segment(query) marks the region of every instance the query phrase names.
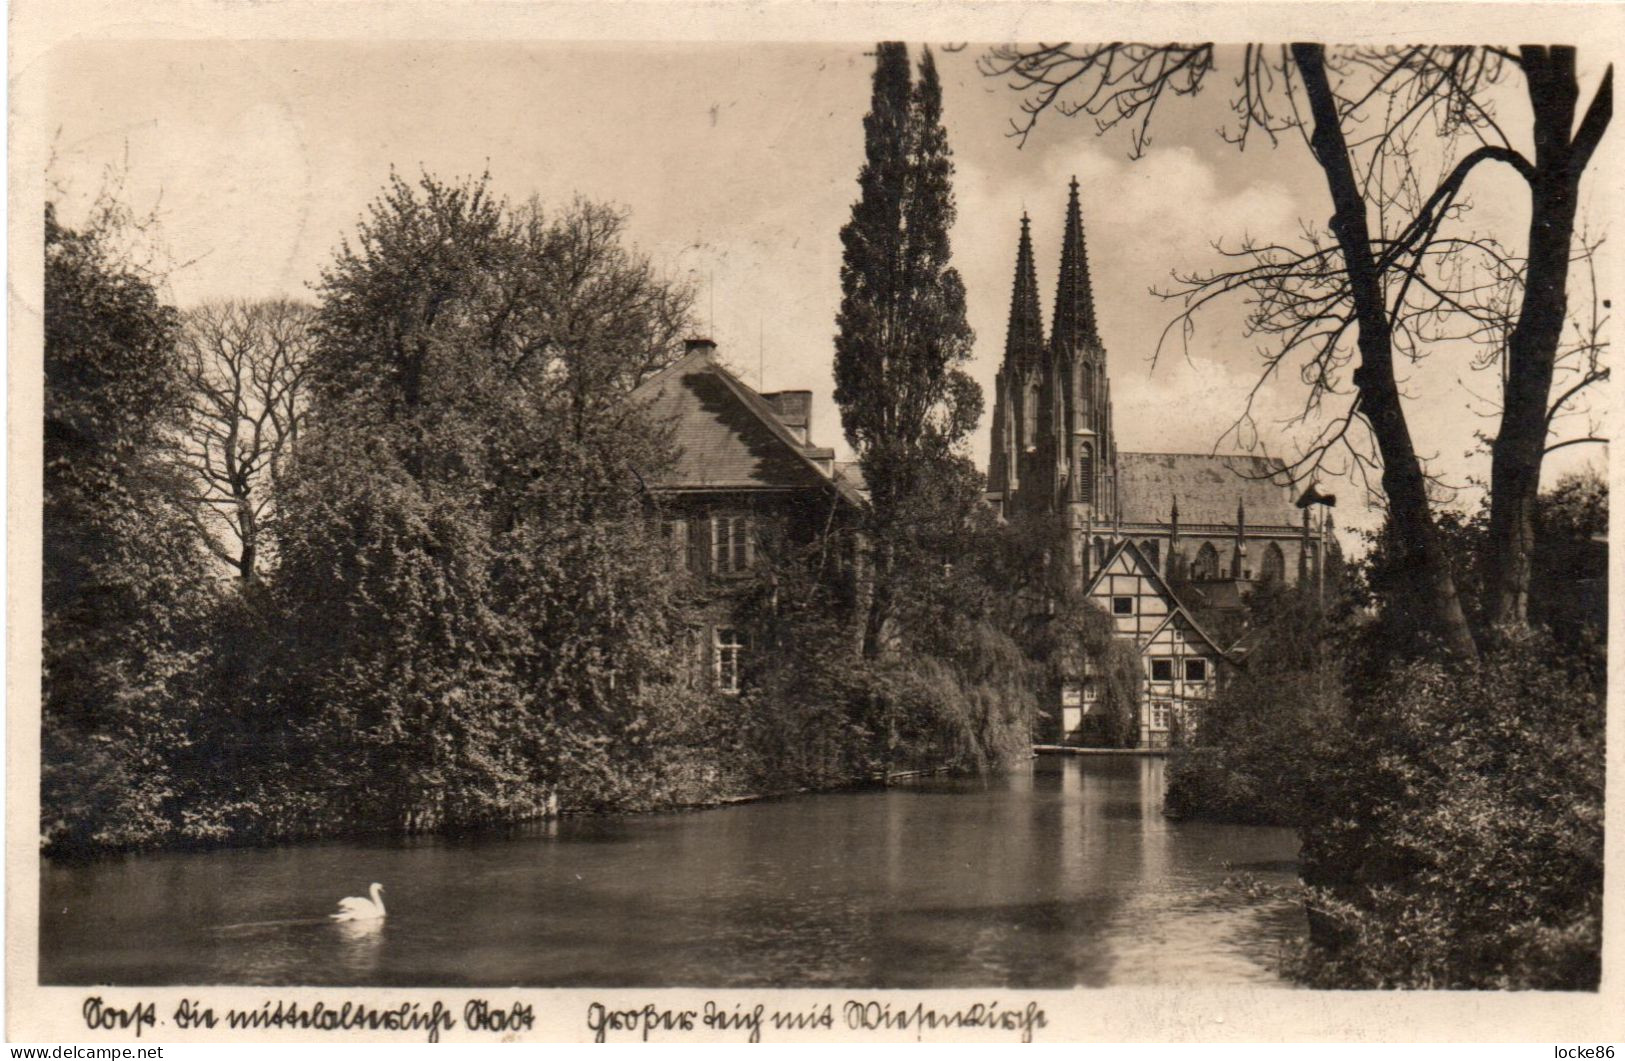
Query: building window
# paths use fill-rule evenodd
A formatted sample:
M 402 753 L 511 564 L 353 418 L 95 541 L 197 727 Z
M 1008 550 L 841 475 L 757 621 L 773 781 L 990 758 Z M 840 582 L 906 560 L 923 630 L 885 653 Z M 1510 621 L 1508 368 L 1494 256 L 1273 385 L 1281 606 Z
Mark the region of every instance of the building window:
M 667 549 L 669 561 L 674 569 L 686 569 L 690 567 L 688 552 L 688 528 L 685 520 L 663 519 L 660 524 L 660 530 L 663 543 Z
M 1173 682 L 1173 665 L 1174 661 L 1170 658 L 1151 659 L 1151 681 L 1156 682 Z
M 750 516 L 715 516 L 712 521 L 711 573 L 722 575 L 747 572 L 752 567 L 754 547 Z
M 1184 661 L 1184 680 L 1188 682 L 1205 682 L 1208 677 L 1207 659 L 1197 658 L 1189 658 Z
M 1112 610 L 1114 615 L 1132 615 L 1134 612 L 1134 598 L 1126 596 L 1112 597 Z
M 1154 731 L 1165 731 L 1169 729 L 1171 704 L 1167 701 L 1156 700 L 1150 703 L 1150 729 Z
M 714 633 L 714 672 L 715 686 L 719 691 L 732 694 L 740 691 L 740 668 L 744 645 L 738 630 L 734 628 L 717 628 Z

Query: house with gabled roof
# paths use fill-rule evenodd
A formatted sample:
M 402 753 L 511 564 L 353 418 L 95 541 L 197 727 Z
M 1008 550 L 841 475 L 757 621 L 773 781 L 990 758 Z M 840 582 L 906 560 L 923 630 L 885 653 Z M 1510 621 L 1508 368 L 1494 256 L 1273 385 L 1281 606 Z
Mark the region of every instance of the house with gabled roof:
M 1137 720 L 1139 748 L 1168 748 L 1176 733 L 1191 733 L 1200 723 L 1202 709 L 1215 693 L 1224 668 L 1233 661 L 1180 599 L 1174 588 L 1133 540 L 1124 539 L 1110 552 L 1085 588 L 1085 597 L 1111 617 L 1117 638 L 1135 645 L 1143 668 Z M 1062 743 L 1089 743 L 1099 721 L 1091 717 L 1099 703 L 1099 692 L 1088 674 L 1062 684 L 1059 723 Z
M 719 362 L 715 343 L 708 339 L 690 339 L 683 357 L 639 386 L 631 397 L 671 430 L 677 453 L 667 468 L 642 474 L 675 566 L 689 573 L 695 588 L 698 648 L 704 669 L 715 689 L 727 695 L 739 692 L 754 638 L 734 617 L 738 594 L 762 568 L 816 542 L 831 543 L 842 552 L 831 568 L 839 578 L 855 579 L 858 517 L 865 502 L 862 480 L 852 467 L 836 463 L 833 450 L 812 443 L 810 391 L 757 392 Z

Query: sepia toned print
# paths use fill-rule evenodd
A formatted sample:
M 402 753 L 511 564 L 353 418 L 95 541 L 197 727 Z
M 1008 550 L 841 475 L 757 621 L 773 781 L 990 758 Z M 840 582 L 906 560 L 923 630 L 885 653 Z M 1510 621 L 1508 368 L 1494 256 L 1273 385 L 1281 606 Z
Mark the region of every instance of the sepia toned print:
M 1178 42 L 1155 15 L 1101 37 L 1145 43 L 1037 43 L 964 7 L 965 33 L 861 24 L 870 43 L 747 39 L 725 15 L 709 39 L 557 36 L 498 22 L 481 31 L 256 33 L 82 33 L 31 56 L 29 214 L 35 300 L 36 395 L 11 407 L 35 424 L 40 494 L 12 505 L 38 519 L 39 713 L 14 747 L 8 919 L 30 942 L 7 990 L 39 1003 L 12 1035 L 147 1038 L 1030 1041 L 1126 1034 L 1096 1003 L 1126 991 L 1159 1016 L 1135 1038 L 1292 1035 L 1306 997 L 1349 1008 L 1336 1037 L 1486 1035 L 1459 1022 L 1535 990 L 1549 1007 L 1522 1028 L 1586 1027 L 1613 999 L 1603 926 L 1608 645 L 1612 40 L 1568 27 L 1536 44 L 1335 43 Z M 1392 1003 L 1410 1024 L 1364 1022 Z

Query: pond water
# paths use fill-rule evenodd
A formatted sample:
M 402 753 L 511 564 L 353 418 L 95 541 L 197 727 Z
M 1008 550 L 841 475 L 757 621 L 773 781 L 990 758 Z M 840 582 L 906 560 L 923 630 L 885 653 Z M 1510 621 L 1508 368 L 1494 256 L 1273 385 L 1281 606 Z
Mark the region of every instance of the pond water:
M 276 849 L 137 856 L 84 865 L 44 865 L 41 884 L 41 981 L 48 984 L 296 984 L 600 986 L 1051 987 L 1274 982 L 1284 941 L 1305 931 L 1301 912 L 1288 902 L 1252 902 L 1223 881 L 1236 872 L 1275 884 L 1295 880 L 1296 839 L 1291 830 L 1170 822 L 1161 815 L 1165 760 L 1130 756 L 1043 757 L 1016 771 L 980 779 L 930 779 L 894 788 L 812 795 L 697 812 L 565 820 L 515 837 L 307 844 Z M 385 884 L 386 921 L 360 930 L 326 919 L 339 896 L 364 894 L 372 880 Z

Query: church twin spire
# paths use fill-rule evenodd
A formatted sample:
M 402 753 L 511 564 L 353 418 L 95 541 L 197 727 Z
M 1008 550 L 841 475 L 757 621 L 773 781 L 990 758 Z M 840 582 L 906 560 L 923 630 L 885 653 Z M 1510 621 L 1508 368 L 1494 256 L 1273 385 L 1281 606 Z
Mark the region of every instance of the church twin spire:
M 1025 507 L 1053 513 L 1075 505 L 1087 521 L 1109 521 L 1116 509 L 1115 480 L 1116 449 L 1111 430 L 1110 390 L 1104 352 L 1098 335 L 1082 223 L 1078 181 L 1071 181 L 1053 321 L 1047 344 L 1036 276 L 1029 217 L 1022 215 L 1004 358 L 998 377 L 989 478 L 992 490 L 1021 496 Z
M 1075 177 L 1071 180 L 1050 347 L 1059 356 L 1070 358 L 1079 351 L 1097 352 L 1101 349 L 1096 320 L 1085 238 L 1082 224 L 1078 182 Z M 1006 367 L 1032 368 L 1043 356 L 1046 345 L 1028 216 L 1024 211 L 1022 217 L 1004 358 Z
M 1074 176 L 1070 183 L 1070 191 L 1054 317 L 1052 340 L 1056 353 L 1063 356 L 1082 349 L 1099 350 L 1100 344 L 1096 323 L 1091 281 L 1082 224 L 1078 182 Z
M 1029 228 L 1029 217 L 1023 212 L 1005 353 L 1005 364 L 1029 367 L 1038 363 L 1044 349 L 1044 330 Z

